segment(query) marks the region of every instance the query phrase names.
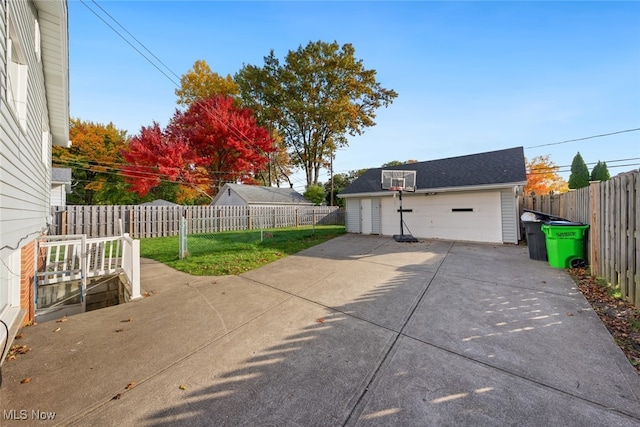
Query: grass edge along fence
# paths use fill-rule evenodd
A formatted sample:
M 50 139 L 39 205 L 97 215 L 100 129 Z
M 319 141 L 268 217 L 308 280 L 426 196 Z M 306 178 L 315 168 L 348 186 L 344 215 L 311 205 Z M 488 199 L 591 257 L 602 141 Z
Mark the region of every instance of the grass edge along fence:
M 589 229 L 586 236 L 586 251 L 592 275 L 602 278 L 613 288 L 619 288 L 623 298 L 640 308 L 640 170 L 617 175 L 606 181 L 593 182 L 587 187 L 565 193 L 549 195 L 524 195 L 522 208 L 534 210 L 565 218 L 569 220 L 589 224 Z
M 141 256 L 155 260 L 183 272 L 198 276 L 210 276 L 237 275 L 324 242 L 345 233 L 345 225 L 319 225 L 315 226 L 288 227 L 275 229 L 230 231 L 189 235 L 187 248 L 189 255 L 180 260 L 178 256 L 179 236 L 142 239 L 140 245 Z
M 345 213 L 343 208 L 326 206 L 153 206 L 131 205 L 107 205 L 101 206 L 71 205 L 51 207 L 51 223 L 48 234 L 57 235 L 84 234 L 88 237 L 110 237 L 128 233 L 133 239 L 175 236 L 179 235 L 181 218 L 186 218 L 188 222 L 188 233 L 201 233 L 248 230 L 259 228 L 277 228 L 313 225 L 344 225 Z

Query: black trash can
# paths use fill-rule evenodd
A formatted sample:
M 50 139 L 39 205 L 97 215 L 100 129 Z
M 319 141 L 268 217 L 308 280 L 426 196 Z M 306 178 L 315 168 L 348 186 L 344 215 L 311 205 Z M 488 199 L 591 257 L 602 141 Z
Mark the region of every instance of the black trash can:
M 535 260 L 546 261 L 548 260 L 546 244 L 546 235 L 542 232 L 541 227 L 543 223 L 542 221 L 522 221 L 525 227 L 527 244 L 528 246 L 530 258 Z
M 544 223 L 551 221 L 567 221 L 563 218 L 542 212 L 527 209 L 523 211 L 528 214 L 527 218 L 532 218 L 535 220 L 527 220 L 522 216 L 522 222 L 525 228 L 527 244 L 529 249 L 529 254 L 531 259 L 542 261 L 548 261 L 547 247 L 546 242 L 546 236 L 541 228 Z

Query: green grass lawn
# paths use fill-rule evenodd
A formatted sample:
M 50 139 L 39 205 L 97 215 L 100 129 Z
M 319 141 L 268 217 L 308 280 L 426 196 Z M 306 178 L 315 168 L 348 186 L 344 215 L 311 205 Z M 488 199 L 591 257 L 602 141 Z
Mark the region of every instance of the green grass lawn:
M 309 227 L 288 228 L 265 230 L 263 234 L 258 230 L 214 233 L 188 236 L 188 249 L 189 255 L 182 260 L 179 259 L 179 236 L 145 239 L 141 239 L 140 248 L 141 256 L 159 261 L 180 271 L 195 275 L 237 275 L 326 241 L 345 233 L 345 226 L 316 226 L 315 228 Z

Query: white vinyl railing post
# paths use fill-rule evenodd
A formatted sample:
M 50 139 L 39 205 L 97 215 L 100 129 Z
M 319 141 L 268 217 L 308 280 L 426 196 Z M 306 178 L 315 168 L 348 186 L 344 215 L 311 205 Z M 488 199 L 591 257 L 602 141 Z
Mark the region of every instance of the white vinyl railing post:
M 86 305 L 87 283 L 87 276 L 88 272 L 87 259 L 88 256 L 87 251 L 87 241 L 86 235 L 82 235 L 81 239 L 80 258 L 81 284 L 81 297 L 82 311 L 86 313 Z
M 122 238 L 123 242 L 122 255 L 123 258 L 122 263 L 122 267 L 131 284 L 131 295 L 130 299 L 134 300 L 142 298 L 140 290 L 140 241 L 131 238 L 128 233 L 124 233 Z

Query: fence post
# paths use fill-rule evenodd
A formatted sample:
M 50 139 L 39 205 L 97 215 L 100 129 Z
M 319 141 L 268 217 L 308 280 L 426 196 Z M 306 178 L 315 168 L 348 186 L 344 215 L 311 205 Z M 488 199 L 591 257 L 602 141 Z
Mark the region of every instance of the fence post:
M 186 218 L 182 217 L 180 221 L 179 240 L 179 257 L 182 261 L 187 255 L 188 248 L 187 245 L 187 235 Z
M 591 272 L 592 275 L 596 276 L 600 275 L 600 214 L 600 186 L 599 182 L 591 182 L 589 188 L 590 215 L 589 236 L 590 249 L 589 256 Z
M 67 233 L 67 211 L 65 210 L 60 212 L 60 234 L 62 235 L 66 235 Z

